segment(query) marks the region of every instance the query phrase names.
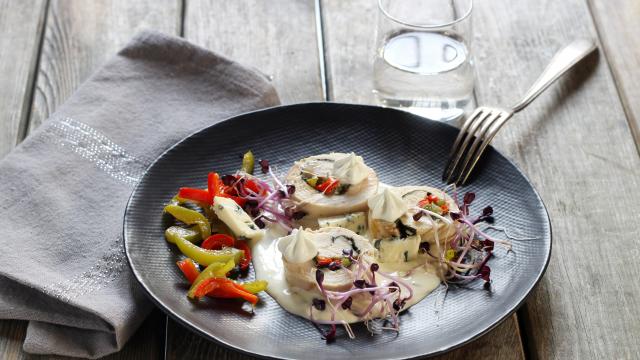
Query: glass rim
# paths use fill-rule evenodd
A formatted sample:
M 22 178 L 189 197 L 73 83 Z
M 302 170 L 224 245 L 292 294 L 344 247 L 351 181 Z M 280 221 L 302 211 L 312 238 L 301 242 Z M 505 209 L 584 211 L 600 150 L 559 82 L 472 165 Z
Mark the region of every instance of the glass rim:
M 458 23 L 464 20 L 470 16 L 473 9 L 473 0 L 469 0 L 470 5 L 467 11 L 460 17 L 454 20 L 445 23 L 435 24 L 416 24 L 407 22 L 400 19 L 390 14 L 386 9 L 382 3 L 385 0 L 378 0 L 378 8 L 386 17 L 395 22 L 406 26 L 415 28 L 424 29 L 434 29 L 441 28 L 453 25 Z

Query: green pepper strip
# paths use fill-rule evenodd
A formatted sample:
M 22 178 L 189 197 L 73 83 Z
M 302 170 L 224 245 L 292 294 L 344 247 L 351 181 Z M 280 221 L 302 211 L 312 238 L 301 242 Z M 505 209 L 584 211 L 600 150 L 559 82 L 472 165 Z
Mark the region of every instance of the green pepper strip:
M 175 242 L 181 252 L 201 265 L 207 266 L 216 262 L 221 262 L 225 263 L 230 260 L 232 260 L 236 263 L 240 262 L 244 255 L 244 251 L 229 247 L 219 250 L 207 250 L 195 245 L 182 237 L 175 238 Z
M 267 281 L 263 280 L 258 280 L 250 282 L 240 283 L 239 283 L 245 290 L 253 294 L 266 290 L 268 285 Z
M 196 243 L 202 240 L 199 230 L 196 230 L 198 226 L 194 226 L 188 229 L 178 226 L 172 226 L 165 230 L 165 237 L 168 242 L 173 244 L 177 243 L 177 238 L 182 238 L 192 243 Z
M 197 289 L 203 281 L 209 278 L 214 277 L 226 277 L 226 273 L 230 271 L 234 268 L 235 264 L 234 259 L 230 259 L 229 261 L 225 262 L 216 262 L 212 263 L 206 267 L 194 281 L 189 290 L 187 296 L 192 299 L 195 297 L 195 293 Z
M 165 207 L 164 211 L 170 214 L 180 221 L 189 225 L 197 225 L 200 231 L 200 236 L 204 239 L 211 235 L 211 230 L 209 221 L 207 220 L 205 216 L 198 212 L 181 206 L 177 205 L 170 204 Z
M 182 198 L 177 195 L 175 195 L 171 200 L 168 205 L 180 205 L 184 203 L 191 203 L 196 205 L 202 209 L 205 213 L 207 218 L 210 219 L 214 218 L 215 214 L 211 208 L 208 204 L 187 199 Z
M 244 154 L 242 161 L 242 165 L 241 170 L 247 173 L 252 175 L 254 171 L 254 165 L 255 159 L 253 154 L 250 150 Z

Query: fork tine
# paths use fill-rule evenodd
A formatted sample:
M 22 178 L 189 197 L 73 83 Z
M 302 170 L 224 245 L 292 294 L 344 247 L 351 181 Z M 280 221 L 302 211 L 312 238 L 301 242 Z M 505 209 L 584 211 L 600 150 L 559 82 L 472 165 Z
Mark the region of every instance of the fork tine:
M 479 125 L 488 114 L 486 114 L 483 108 L 477 108 L 474 112 L 464 123 L 451 149 L 447 165 L 443 174 L 443 181 L 449 183 L 455 172 L 458 163 L 462 157 L 469 142 Z
M 460 170 L 456 179 L 455 183 L 462 186 L 461 180 L 468 177 L 468 174 L 466 174 L 466 170 L 469 164 L 475 156 L 476 151 L 483 140 L 487 131 L 495 121 L 499 119 L 504 113 L 491 109 L 488 112 L 489 116 L 487 116 L 483 122 L 481 127 L 477 133 L 475 139 L 469 148 L 466 154 L 464 161 L 460 167 Z
M 502 112 L 499 120 L 495 121 L 485 136 L 483 141 L 481 145 L 474 156 L 472 161 L 466 170 L 464 169 L 462 170 L 466 173 L 459 184 L 462 185 L 466 182 L 474 168 L 476 164 L 484 152 L 486 148 L 490 143 L 498 132 L 511 117 L 514 113 L 508 112 L 509 113 Z

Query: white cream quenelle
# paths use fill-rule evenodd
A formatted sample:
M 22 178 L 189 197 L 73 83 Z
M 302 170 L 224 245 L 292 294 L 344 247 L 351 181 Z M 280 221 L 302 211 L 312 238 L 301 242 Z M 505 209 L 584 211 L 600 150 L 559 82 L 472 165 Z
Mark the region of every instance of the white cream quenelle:
M 377 194 L 368 200 L 369 212 L 368 222 L 370 233 L 373 239 L 397 238 L 401 236 L 400 232 L 395 223 L 399 218 L 407 212 L 408 208 L 408 204 L 401 196 L 397 189 L 392 187 L 386 187 L 383 191 Z
M 318 250 L 312 238 L 312 234 L 311 234 L 300 227 L 299 229 L 294 229 L 291 234 L 280 239 L 278 243 L 278 248 L 288 262 L 297 264 L 306 262 L 311 260 L 318 254 Z
M 352 152 L 335 160 L 332 171 L 332 175 L 343 183 L 346 184 L 358 184 L 369 176 L 369 169 L 365 164 L 362 157 L 355 154 Z
M 381 192 L 377 194 L 368 200 L 368 204 L 371 218 L 390 222 L 394 222 L 404 214 L 408 210 L 408 206 L 406 202 L 395 189 L 388 187 Z

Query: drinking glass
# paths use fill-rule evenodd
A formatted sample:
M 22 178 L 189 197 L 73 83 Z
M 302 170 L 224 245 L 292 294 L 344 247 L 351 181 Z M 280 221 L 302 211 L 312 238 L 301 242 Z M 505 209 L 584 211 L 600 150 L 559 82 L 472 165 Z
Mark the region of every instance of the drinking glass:
M 386 107 L 400 108 L 431 119 L 444 121 L 458 119 L 471 105 L 474 83 L 473 61 L 471 53 L 472 24 L 470 19 L 474 0 L 378 0 L 378 18 L 376 40 L 376 52 L 373 69 L 374 93 L 379 104 Z

